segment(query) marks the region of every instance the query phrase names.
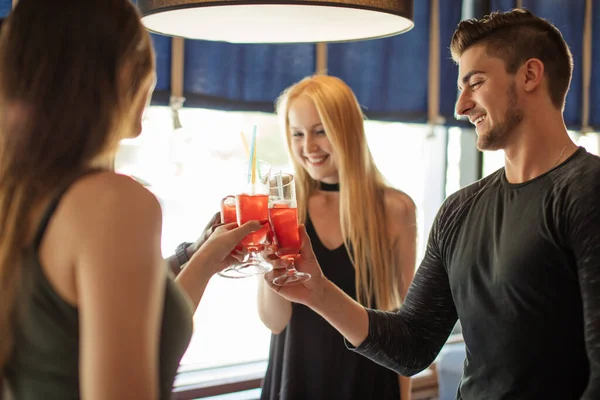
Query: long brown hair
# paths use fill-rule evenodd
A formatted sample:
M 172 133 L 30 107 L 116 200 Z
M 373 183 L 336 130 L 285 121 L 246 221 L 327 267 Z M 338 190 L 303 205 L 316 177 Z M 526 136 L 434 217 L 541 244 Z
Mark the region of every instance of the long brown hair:
M 69 179 L 104 158 L 113 156 L 120 139 L 134 135 L 138 125 L 133 110 L 142 108 L 148 94 L 140 90 L 154 79 L 154 57 L 149 35 L 142 25 L 136 9 L 129 0 L 20 0 L 2 27 L 0 39 L 0 376 L 12 349 L 15 323 L 15 303 L 21 289 L 23 260 L 29 248 L 28 228 L 32 222 L 31 210 Z
M 298 96 L 306 96 L 314 103 L 324 127 L 326 134 L 334 149 L 338 163 L 338 171 L 340 183 L 340 219 L 345 245 L 356 272 L 355 282 L 358 302 L 371 308 L 373 299 L 379 309 L 392 310 L 401 304 L 398 283 L 400 278 L 395 267 L 391 241 L 385 229 L 386 225 L 384 198 L 385 180 L 375 164 L 367 143 L 364 130 L 364 117 L 354 93 L 341 79 L 330 76 L 314 76 L 306 78 L 286 89 L 278 99 L 276 105 L 277 112 L 283 122 L 288 149 L 291 155 L 291 133 L 288 116 L 290 104 Z M 298 210 L 300 223 L 306 221 L 308 200 L 318 187 L 318 182 L 310 177 L 306 170 L 292 157 L 295 170 L 296 187 L 298 194 Z

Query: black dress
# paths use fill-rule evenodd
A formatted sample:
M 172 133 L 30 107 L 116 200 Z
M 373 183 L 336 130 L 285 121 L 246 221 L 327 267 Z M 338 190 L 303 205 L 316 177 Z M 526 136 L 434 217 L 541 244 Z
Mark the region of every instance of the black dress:
M 270 347 L 269 362 L 260 399 L 267 400 L 366 400 L 400 399 L 398 375 L 392 371 L 378 365 L 364 357 L 347 349 L 342 335 L 320 316 L 305 306 L 292 302 L 292 316 L 285 330 L 277 335 L 272 335 Z M 329 250 L 321 243 L 309 218 L 307 218 L 306 227 L 316 255 L 326 277 L 356 300 L 355 279 L 355 272 L 344 245 L 334 250 Z

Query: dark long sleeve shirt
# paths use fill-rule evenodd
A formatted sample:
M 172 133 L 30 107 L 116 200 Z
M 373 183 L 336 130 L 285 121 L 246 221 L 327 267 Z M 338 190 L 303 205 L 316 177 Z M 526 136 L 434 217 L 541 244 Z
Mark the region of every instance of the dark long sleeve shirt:
M 503 169 L 450 196 L 440 210 L 433 225 L 425 257 L 417 272 L 404 304 L 397 313 L 369 310 L 369 335 L 356 351 L 401 374 L 412 375 L 424 369 L 434 361 L 458 318 L 461 322 L 466 346 L 466 357 L 463 376 L 456 399 L 472 400 L 529 399 L 600 399 L 600 159 L 581 148 L 564 163 L 537 178 L 521 184 L 508 184 Z

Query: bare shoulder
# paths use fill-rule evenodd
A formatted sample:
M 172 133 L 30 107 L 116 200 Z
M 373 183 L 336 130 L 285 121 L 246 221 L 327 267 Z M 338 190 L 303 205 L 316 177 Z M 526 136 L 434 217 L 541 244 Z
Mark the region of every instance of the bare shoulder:
M 111 172 L 102 172 L 93 174 L 79 180 L 73 187 L 71 191 L 71 196 L 73 201 L 78 202 L 80 206 L 93 209 L 100 207 L 113 206 L 144 208 L 160 207 L 158 201 L 154 195 L 140 184 L 133 179 L 127 176 Z
M 90 281 L 100 285 L 100 279 L 111 278 L 117 268 L 121 272 L 126 269 L 142 268 L 156 264 L 162 259 L 160 252 L 161 244 L 162 217 L 159 203 L 154 195 L 130 178 L 110 172 L 101 172 L 84 176 L 71 185 L 62 198 L 49 226 L 40 251 L 40 257 L 50 281 L 61 295 L 72 304 L 79 304 L 79 290 L 76 286 L 85 280 L 73 270 L 80 271 L 82 266 L 92 266 L 84 270 L 97 272 Z M 138 264 L 131 260 L 139 260 Z
M 414 224 L 416 221 L 416 207 L 414 202 L 410 196 L 399 190 L 387 187 L 384 191 L 384 201 L 386 213 L 386 219 L 393 224 L 399 222 Z
M 88 235 L 97 230 L 100 225 L 107 226 L 107 228 L 138 223 L 140 228 L 148 228 L 150 224 L 156 224 L 157 219 L 161 221 L 161 210 L 160 205 L 156 197 L 139 183 L 129 177 L 111 172 L 102 172 L 89 175 L 77 181 L 64 198 L 64 207 L 70 221 L 76 227 L 86 230 Z M 94 224 L 95 229 L 90 229 L 91 224 Z

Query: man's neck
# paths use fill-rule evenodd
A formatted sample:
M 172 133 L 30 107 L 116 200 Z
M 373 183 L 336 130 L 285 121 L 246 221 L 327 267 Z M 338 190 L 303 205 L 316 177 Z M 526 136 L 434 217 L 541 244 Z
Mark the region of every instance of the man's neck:
M 577 146 L 570 138 L 565 127 L 562 115 L 558 114 L 535 119 L 525 120 L 521 123 L 517 131 L 513 132 L 510 142 L 505 147 L 505 168 L 507 180 L 511 183 L 520 183 L 528 181 L 547 172 L 560 164 L 570 157 L 577 150 Z

